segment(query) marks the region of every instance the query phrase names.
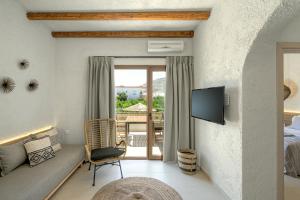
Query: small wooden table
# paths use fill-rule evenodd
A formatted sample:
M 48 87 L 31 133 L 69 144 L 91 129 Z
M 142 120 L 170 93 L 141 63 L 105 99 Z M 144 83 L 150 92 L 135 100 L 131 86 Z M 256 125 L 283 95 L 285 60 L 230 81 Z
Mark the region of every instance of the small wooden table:
M 135 124 L 147 124 L 148 120 L 146 115 L 139 116 L 129 115 L 131 116 L 127 116 L 126 120 L 122 121 L 125 123 L 125 130 L 126 138 L 130 137 L 129 136 L 130 130 L 130 125 Z M 164 129 L 162 120 L 153 120 L 153 135 L 155 142 L 162 142 L 163 140 L 163 131 Z M 139 138 L 139 141 L 141 138 L 145 138 L 147 141 L 147 129 L 146 132 L 145 130 L 146 134 L 138 134 L 136 133 L 132 135 L 132 140 L 136 139 L 134 138 Z
M 127 137 L 129 133 L 130 124 L 146 124 L 147 122 L 147 116 L 127 116 L 126 121 L 125 119 L 125 123 L 126 137 Z

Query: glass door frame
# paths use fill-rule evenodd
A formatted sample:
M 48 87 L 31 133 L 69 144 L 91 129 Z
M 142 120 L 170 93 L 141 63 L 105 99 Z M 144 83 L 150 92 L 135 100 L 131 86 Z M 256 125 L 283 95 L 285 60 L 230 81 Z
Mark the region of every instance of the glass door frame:
M 153 126 L 152 119 L 153 99 L 153 72 L 162 71 L 166 71 L 166 66 L 164 65 L 115 65 L 114 68 L 117 69 L 130 69 L 128 70 L 141 69 L 146 70 L 147 74 L 147 125 L 147 155 L 146 159 L 151 160 L 162 160 L 164 156 L 153 155 L 152 148 L 154 146 L 153 129 L 152 124 Z M 144 158 L 140 158 L 130 157 L 127 159 L 142 159 Z

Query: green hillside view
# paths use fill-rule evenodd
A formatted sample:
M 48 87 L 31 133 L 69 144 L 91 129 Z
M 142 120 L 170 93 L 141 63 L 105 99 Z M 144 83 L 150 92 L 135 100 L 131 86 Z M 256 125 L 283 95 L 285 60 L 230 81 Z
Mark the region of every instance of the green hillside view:
M 125 109 L 129 107 L 140 103 L 146 106 L 147 104 L 146 100 L 143 98 L 132 99 L 128 99 L 128 97 L 126 93 L 125 92 L 121 92 L 117 94 L 116 99 L 117 99 L 116 104 L 117 112 L 123 112 L 124 110 Z M 153 97 L 153 109 L 155 109 L 155 111 L 159 112 L 164 110 L 164 97 L 162 96 L 155 96 L 157 97 Z

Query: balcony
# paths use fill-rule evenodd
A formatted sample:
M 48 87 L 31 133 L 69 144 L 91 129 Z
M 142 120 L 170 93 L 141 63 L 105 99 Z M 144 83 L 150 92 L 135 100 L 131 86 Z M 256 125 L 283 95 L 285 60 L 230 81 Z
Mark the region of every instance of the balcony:
M 147 158 L 147 147 L 148 141 L 153 141 L 152 150 L 152 154 L 156 156 L 162 156 L 163 138 L 163 126 L 164 128 L 163 112 L 152 112 L 152 122 L 150 125 L 151 134 L 150 135 L 151 138 L 148 139 L 147 132 L 147 112 L 142 111 L 138 112 L 117 112 L 117 141 L 123 140 L 127 141 L 127 152 L 126 157 L 137 158 Z

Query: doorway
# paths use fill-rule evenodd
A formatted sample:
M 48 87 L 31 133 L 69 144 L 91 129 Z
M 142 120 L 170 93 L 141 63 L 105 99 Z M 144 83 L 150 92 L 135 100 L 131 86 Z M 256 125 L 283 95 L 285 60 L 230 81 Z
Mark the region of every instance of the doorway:
M 162 159 L 164 128 L 164 110 L 165 88 L 165 81 L 166 77 L 165 66 L 124 65 L 117 65 L 115 68 L 115 85 L 117 132 L 117 140 L 125 140 L 127 143 L 127 148 L 126 159 L 145 159 L 158 160 Z
M 284 186 L 284 190 L 283 190 L 285 199 L 296 199 L 299 195 L 299 190 L 296 189 L 300 187 L 300 182 L 299 178 L 294 176 L 292 172 L 298 170 L 298 166 L 289 164 L 287 166 L 283 163 L 289 163 L 292 157 L 286 155 L 291 153 L 295 154 L 299 153 L 293 149 L 292 146 L 299 142 L 300 131 L 295 126 L 297 125 L 296 121 L 294 122 L 293 118 L 299 118 L 300 112 L 300 104 L 298 104 L 298 100 L 299 96 L 297 89 L 299 78 L 299 69 L 298 62 L 300 59 L 300 43 L 277 43 L 277 65 L 278 75 L 277 80 L 278 102 L 282 112 L 280 114 L 281 119 L 278 123 L 279 136 L 279 146 L 283 147 L 284 150 L 278 159 L 278 164 L 282 166 L 281 171 L 278 172 L 279 179 L 281 179 Z M 282 169 L 284 165 L 284 171 Z

